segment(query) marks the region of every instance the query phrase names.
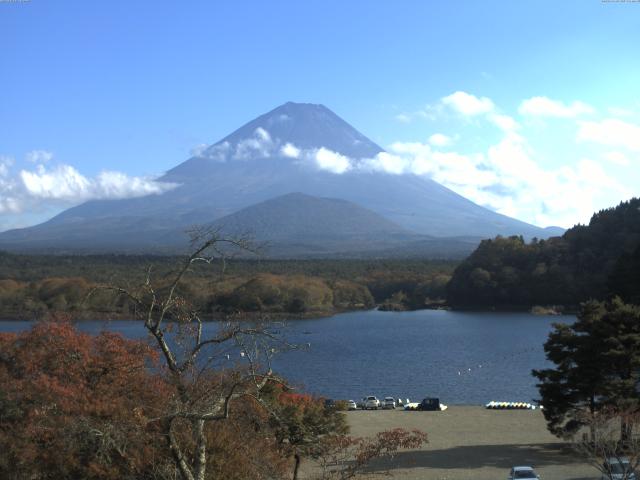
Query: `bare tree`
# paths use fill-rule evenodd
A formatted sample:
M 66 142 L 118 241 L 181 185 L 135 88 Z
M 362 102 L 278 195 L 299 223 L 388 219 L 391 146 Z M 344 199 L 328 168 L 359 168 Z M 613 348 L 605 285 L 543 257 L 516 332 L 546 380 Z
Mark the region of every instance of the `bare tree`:
M 248 238 L 228 238 L 221 236 L 219 230 L 195 230 L 192 235 L 192 252 L 165 281 L 154 281 L 150 269 L 142 285 L 132 288 L 111 285 L 101 286 L 126 297 L 135 305 L 135 316 L 141 320 L 161 353 L 167 380 L 175 393 L 162 413 L 154 420 L 159 422 L 177 471 L 183 480 L 205 480 L 207 471 L 207 425 L 228 419 L 234 404 L 238 399 L 249 399 L 268 409 L 268 404 L 261 398 L 261 391 L 271 382 L 282 382 L 271 370 L 271 358 L 275 353 L 290 346 L 269 330 L 266 324 L 231 322 L 204 325 L 200 315 L 180 293 L 180 287 L 196 264 L 210 264 L 215 260 L 225 265 L 225 258 L 237 251 L 253 251 Z
M 581 420 L 585 426 L 584 430 L 578 433 L 574 439 L 574 446 L 581 455 L 606 478 L 610 479 L 623 480 L 634 478 L 632 475 L 640 463 L 640 412 L 636 409 L 621 410 L 613 408 L 606 408 L 600 411 L 592 413 L 586 413 Z
M 364 473 L 370 468 L 372 463 L 378 461 L 391 461 L 400 450 L 407 449 L 415 449 L 427 443 L 427 434 L 417 429 L 411 430 L 398 428 L 380 432 L 374 436 L 362 438 L 343 435 L 327 436 L 315 446 L 316 450 L 313 455 L 320 468 L 320 480 L 346 480 L 355 478 Z

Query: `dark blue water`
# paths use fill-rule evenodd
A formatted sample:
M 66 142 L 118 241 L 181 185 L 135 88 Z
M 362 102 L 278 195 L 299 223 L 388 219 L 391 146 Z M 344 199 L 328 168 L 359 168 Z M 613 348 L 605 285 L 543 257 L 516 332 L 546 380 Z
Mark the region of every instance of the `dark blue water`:
M 530 401 L 538 397 L 531 369 L 547 367 L 542 346 L 554 322 L 573 322 L 573 317 L 536 316 L 524 313 L 482 313 L 424 310 L 412 312 L 386 312 L 372 311 L 347 313 L 328 318 L 292 321 L 276 327 L 289 342 L 309 346 L 302 350 L 283 353 L 275 359 L 274 369 L 302 390 L 332 398 L 359 399 L 366 395 L 391 396 L 419 400 L 426 396 L 439 397 L 445 404 L 484 404 L 491 400 L 508 401 Z M 78 325 L 81 330 L 94 333 L 106 328 L 133 338 L 145 337 L 145 331 L 140 323 L 121 321 L 110 322 L 83 322 Z M 0 331 L 15 331 L 28 328 L 29 322 L 0 322 Z

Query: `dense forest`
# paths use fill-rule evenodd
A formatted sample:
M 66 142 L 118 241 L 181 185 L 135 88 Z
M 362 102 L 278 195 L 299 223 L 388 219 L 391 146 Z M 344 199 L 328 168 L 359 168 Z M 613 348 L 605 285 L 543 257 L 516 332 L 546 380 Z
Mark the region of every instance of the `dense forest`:
M 181 285 L 182 292 L 204 316 L 213 317 L 242 313 L 309 315 L 324 315 L 341 311 L 372 308 L 375 304 L 390 309 L 415 309 L 444 299 L 446 285 L 456 264 L 448 261 L 418 260 L 257 260 L 232 259 L 222 263 L 195 266 L 187 281 Z M 39 318 L 49 312 L 68 312 L 79 318 L 131 318 L 133 307 L 127 299 L 96 287 L 103 285 L 119 285 L 132 286 L 142 283 L 149 271 L 155 280 L 167 279 L 182 259 L 177 257 L 116 255 L 59 256 L 53 255 L 19 255 L 0 252 L 0 318 Z
M 501 237 L 483 241 L 471 255 L 457 267 L 447 287 L 447 302 L 454 307 L 463 308 L 479 307 L 484 308 L 529 308 L 536 305 L 557 306 L 573 309 L 581 302 L 591 299 L 602 299 L 616 294 L 629 302 L 640 302 L 640 199 L 636 198 L 609 209 L 603 210 L 593 215 L 588 225 L 579 225 L 570 229 L 561 237 L 525 242 L 522 237 Z

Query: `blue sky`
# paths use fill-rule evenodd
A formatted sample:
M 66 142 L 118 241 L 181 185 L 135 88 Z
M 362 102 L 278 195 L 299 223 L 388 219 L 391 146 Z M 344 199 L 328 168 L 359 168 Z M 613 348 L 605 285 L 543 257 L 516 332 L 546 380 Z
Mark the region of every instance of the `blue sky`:
M 640 3 L 592 0 L 519 2 L 465 1 L 342 1 L 90 2 L 0 1 L 0 230 L 37 223 L 67 207 L 92 198 L 117 198 L 158 192 L 153 178 L 187 158 L 194 147 L 215 142 L 254 117 L 289 100 L 324 104 L 390 152 L 405 171 L 428 175 L 485 206 L 543 226 L 553 224 L 565 226 L 587 221 L 592 211 L 640 194 L 640 84 Z

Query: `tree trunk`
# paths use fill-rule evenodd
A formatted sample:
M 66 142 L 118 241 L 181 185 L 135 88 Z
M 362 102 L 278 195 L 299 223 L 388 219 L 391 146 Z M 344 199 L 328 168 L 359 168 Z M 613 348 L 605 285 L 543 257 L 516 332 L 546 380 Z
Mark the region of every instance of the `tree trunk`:
M 196 446 L 195 459 L 195 480 L 205 480 L 206 470 L 206 448 L 205 425 L 205 421 L 200 419 L 193 422 L 194 434 Z
M 295 453 L 294 455 L 295 463 L 294 467 L 293 480 L 298 480 L 298 476 L 299 468 L 301 462 L 301 458 L 298 453 Z
M 589 422 L 590 438 L 591 445 L 595 445 L 596 439 L 595 417 L 596 413 L 595 412 L 596 408 L 595 403 L 595 396 L 591 394 L 590 403 L 590 407 L 591 421 Z
M 182 452 L 178 443 L 175 438 L 172 428 L 171 421 L 169 420 L 164 422 L 164 430 L 169 448 L 174 460 L 176 466 L 181 476 L 182 480 L 195 480 L 193 475 Z
M 623 416 L 621 419 L 620 443 L 622 447 L 623 451 L 626 451 L 630 444 L 632 427 L 632 424 Z

